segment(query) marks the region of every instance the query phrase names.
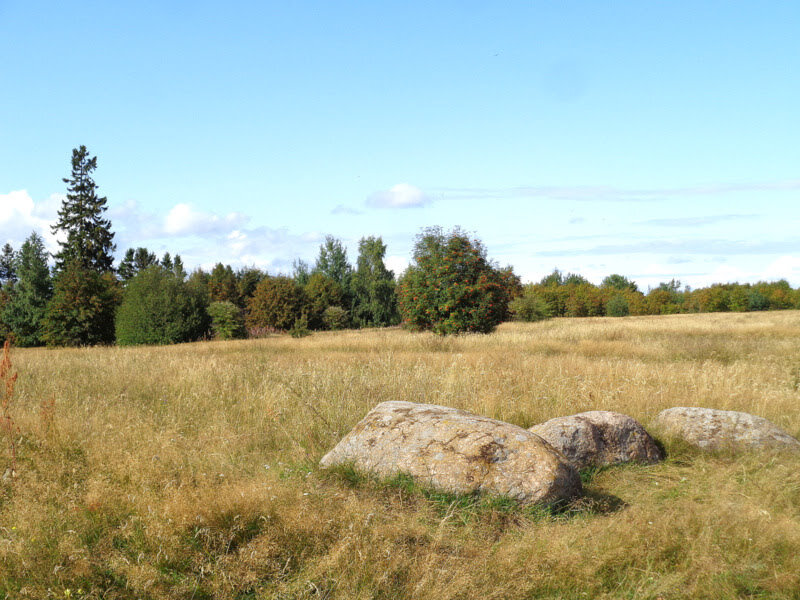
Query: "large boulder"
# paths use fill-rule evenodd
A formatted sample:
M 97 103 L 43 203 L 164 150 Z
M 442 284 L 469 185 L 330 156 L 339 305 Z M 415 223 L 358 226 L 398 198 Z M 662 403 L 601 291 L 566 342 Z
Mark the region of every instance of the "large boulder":
M 627 415 L 608 411 L 590 411 L 568 416 L 555 418 L 530 428 L 530 431 L 542 437 L 558 450 L 578 469 L 631 462 L 654 463 L 663 459 L 663 454 L 653 439 L 637 421 Z
M 705 450 L 728 449 L 788 449 L 800 451 L 800 442 L 768 420 L 764 418 L 747 413 L 696 407 L 675 407 L 659 412 L 654 424 L 667 436 L 682 439 L 690 444 Z
M 457 493 L 480 491 L 511 497 L 523 503 L 555 503 L 575 497 L 582 492 L 579 474 L 555 449 L 537 435 L 513 425 L 448 407 L 391 400 L 377 405 L 320 461 L 322 467 L 351 463 L 357 468 L 386 478 L 399 473 L 409 474 L 419 481 L 436 488 Z

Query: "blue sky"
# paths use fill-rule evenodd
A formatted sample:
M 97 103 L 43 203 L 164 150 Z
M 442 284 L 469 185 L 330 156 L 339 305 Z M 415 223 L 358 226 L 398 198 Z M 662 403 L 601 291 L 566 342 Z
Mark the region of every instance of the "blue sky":
M 786 278 L 800 286 L 800 117 L 800 3 L 711 2 L 411 2 L 72 2 L 0 1 L 0 237 L 18 247 L 34 228 L 56 249 L 48 228 L 63 197 L 72 148 L 84 144 L 99 161 L 94 177 L 107 201 L 120 256 L 130 245 L 181 254 L 189 267 L 221 262 L 287 272 L 296 257 L 313 262 L 326 233 L 342 239 L 355 263 L 359 237 L 379 234 L 388 245 L 388 265 L 399 272 L 409 261 L 414 238 L 424 226 L 460 227 L 480 237 L 496 262 L 512 265 L 524 280 L 537 280 L 555 268 L 580 273 L 597 283 L 610 272 L 630 276 L 644 288 L 675 277 L 695 287 L 715 282 Z

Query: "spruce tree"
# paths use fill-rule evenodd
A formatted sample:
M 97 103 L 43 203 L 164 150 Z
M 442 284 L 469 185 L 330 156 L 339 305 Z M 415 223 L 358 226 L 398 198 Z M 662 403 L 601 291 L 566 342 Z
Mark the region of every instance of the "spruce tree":
M 34 231 L 23 244 L 16 256 L 15 265 L 18 280 L 14 286 L 10 288 L 7 302 L 3 310 L 2 320 L 14 335 L 18 346 L 35 346 L 42 343 L 43 324 L 46 311 L 46 306 L 52 294 L 52 284 L 47 263 L 47 255 L 42 238 Z
M 16 269 L 14 264 L 15 258 L 15 254 L 13 248 L 10 243 L 6 243 L 2 249 L 2 253 L 0 253 L 0 283 L 4 286 L 15 283 L 16 281 Z
M 71 177 L 62 179 L 68 186 L 68 193 L 58 213 L 59 219 L 52 229 L 53 233 L 62 232 L 66 234 L 66 240 L 61 243 L 61 251 L 54 256 L 56 260 L 56 270 L 60 272 L 69 264 L 75 262 L 82 268 L 101 273 L 109 272 L 113 269 L 114 234 L 111 230 L 111 221 L 102 217 L 106 209 L 107 197 L 97 197 L 96 191 L 97 187 L 91 176 L 97 165 L 97 157 L 90 157 L 86 147 L 82 145 L 77 149 L 73 149 Z
M 125 282 L 132 278 L 138 273 L 153 265 L 155 265 L 159 262 L 155 253 L 151 252 L 146 247 L 138 247 L 137 249 L 129 248 L 126 252 L 118 268 L 118 274 L 121 280 Z

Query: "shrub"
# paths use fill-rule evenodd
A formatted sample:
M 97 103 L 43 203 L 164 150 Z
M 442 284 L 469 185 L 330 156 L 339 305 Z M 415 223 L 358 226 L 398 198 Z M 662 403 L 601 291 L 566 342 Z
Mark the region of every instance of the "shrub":
M 215 338 L 223 340 L 234 339 L 241 339 L 247 336 L 242 310 L 231 302 L 225 301 L 220 302 L 213 302 L 209 305 L 208 312 L 211 319 L 212 330 Z
M 480 241 L 470 238 L 458 229 L 446 234 L 439 228 L 432 228 L 423 231 L 417 238 L 413 255 L 413 262 L 401 279 L 398 292 L 400 311 L 407 326 L 417 330 L 430 329 L 439 334 L 449 334 L 463 332 L 491 332 L 508 314 L 509 291 L 505 275 L 486 258 L 486 251 Z
M 550 312 L 548 304 L 542 296 L 536 292 L 533 286 L 527 286 L 522 295 L 511 301 L 509 308 L 515 320 L 530 322 L 540 321 L 546 319 L 550 316 Z
M 191 341 L 201 338 L 208 332 L 210 321 L 202 295 L 196 290 L 190 287 L 172 272 L 157 265 L 149 267 L 132 278 L 128 283 L 116 320 L 117 342 L 121 345 L 154 344 L 169 344 Z
M 628 301 L 623 294 L 616 294 L 610 298 L 606 305 L 606 312 L 607 316 L 616 317 L 623 317 L 628 315 L 630 311 Z
M 246 321 L 249 328 L 272 328 L 285 331 L 290 329 L 301 316 L 306 306 L 306 298 L 303 288 L 290 277 L 278 276 L 276 277 L 267 277 L 258 284 L 252 298 L 248 301 Z
M 300 338 L 305 337 L 310 335 L 311 333 L 308 327 L 308 321 L 306 315 L 302 314 L 298 319 L 296 319 L 292 327 L 289 331 L 291 337 L 296 338 Z
M 330 306 L 324 310 L 323 317 L 322 316 L 323 323 L 326 328 L 334 331 L 344 329 L 348 326 L 349 320 L 349 316 L 347 311 L 339 306 Z

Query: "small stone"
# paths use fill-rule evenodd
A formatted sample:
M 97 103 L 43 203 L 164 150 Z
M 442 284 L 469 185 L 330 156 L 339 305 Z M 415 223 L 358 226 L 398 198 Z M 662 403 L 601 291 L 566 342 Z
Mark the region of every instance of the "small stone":
M 578 469 L 631 462 L 654 463 L 663 459 L 663 454 L 651 436 L 635 419 L 623 414 L 607 411 L 590 411 L 568 416 L 555 418 L 530 428 L 529 431 L 540 435 L 559 451 Z
M 540 503 L 548 504 L 570 499 L 582 493 L 578 472 L 549 444 L 540 437 L 517 426 L 449 407 L 391 400 L 377 405 L 320 462 L 322 468 L 351 462 L 356 468 L 385 477 L 405 473 L 430 486 L 455 493 L 487 492 L 513 498 L 525 504 Z
M 800 441 L 790 435 L 765 418 L 742 412 L 720 410 L 697 407 L 674 407 L 663 411 L 657 416 L 654 424 L 667 436 L 682 439 L 692 445 L 705 450 L 713 450 L 729 448 L 742 450 L 747 449 L 784 449 L 800 451 Z

